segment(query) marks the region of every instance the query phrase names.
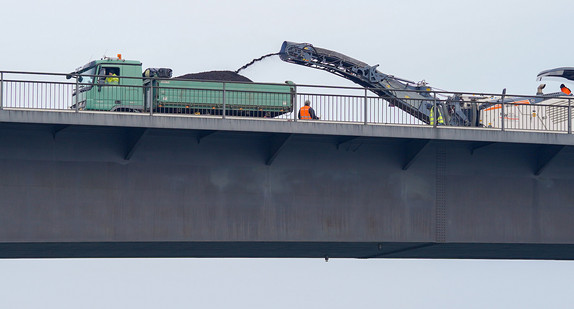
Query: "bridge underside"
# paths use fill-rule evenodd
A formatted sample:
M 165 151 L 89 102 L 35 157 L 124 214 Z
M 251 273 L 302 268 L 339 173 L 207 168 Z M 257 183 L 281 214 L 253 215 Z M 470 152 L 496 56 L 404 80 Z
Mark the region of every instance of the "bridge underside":
M 422 258 L 555 259 L 574 259 L 574 164 L 574 152 L 562 136 L 496 132 L 477 135 L 470 130 L 447 131 L 442 129 L 381 127 L 357 130 L 361 126 L 234 120 L 184 118 L 185 128 L 163 128 L 143 119 L 140 126 L 123 126 L 105 121 L 78 123 L 78 115 L 40 116 L 29 121 L 23 113 L 20 122 L 0 122 L 0 258 L 116 257 L 211 257 Z M 135 117 L 119 115 L 112 119 L 129 122 Z M 154 120 L 168 127 L 169 118 Z

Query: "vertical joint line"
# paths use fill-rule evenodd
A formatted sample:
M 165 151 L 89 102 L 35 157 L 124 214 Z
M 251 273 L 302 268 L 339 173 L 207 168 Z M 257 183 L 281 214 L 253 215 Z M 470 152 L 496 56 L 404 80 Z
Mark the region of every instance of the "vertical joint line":
M 435 233 L 436 243 L 442 243 L 446 242 L 446 215 L 446 177 L 446 150 L 444 149 L 444 145 L 438 144 L 436 150 L 436 197 L 435 222 L 436 228 Z

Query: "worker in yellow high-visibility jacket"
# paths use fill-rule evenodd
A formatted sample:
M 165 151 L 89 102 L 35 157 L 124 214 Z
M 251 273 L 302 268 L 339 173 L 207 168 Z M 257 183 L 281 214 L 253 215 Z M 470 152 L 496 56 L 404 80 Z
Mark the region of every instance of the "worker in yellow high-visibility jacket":
M 105 83 L 108 84 L 119 84 L 119 79 L 115 73 L 109 72 L 107 78 L 106 76 Z
M 435 106 L 432 106 L 430 110 L 429 121 L 431 123 L 429 124 L 434 126 L 435 124 L 435 114 L 434 109 L 435 111 Z M 436 120 L 436 124 L 439 125 L 443 125 L 445 124 L 440 108 L 437 108 L 438 114 L 438 116 Z

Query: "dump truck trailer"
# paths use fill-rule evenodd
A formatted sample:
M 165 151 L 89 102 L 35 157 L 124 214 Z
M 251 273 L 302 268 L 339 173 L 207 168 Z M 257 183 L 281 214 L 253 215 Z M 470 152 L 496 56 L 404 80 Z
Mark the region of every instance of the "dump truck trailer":
M 289 81 L 284 84 L 267 84 L 244 82 L 189 80 L 177 78 L 172 78 L 172 70 L 165 68 L 150 68 L 142 71 L 142 62 L 131 60 L 123 60 L 119 54 L 117 58 L 106 57 L 100 60 L 92 61 L 67 75 L 68 79 L 77 78 L 77 86 L 73 93 L 75 103 L 70 108 L 81 110 L 139 112 L 190 113 L 196 114 L 245 116 L 258 117 L 275 117 L 292 111 L 295 92 L 295 85 Z

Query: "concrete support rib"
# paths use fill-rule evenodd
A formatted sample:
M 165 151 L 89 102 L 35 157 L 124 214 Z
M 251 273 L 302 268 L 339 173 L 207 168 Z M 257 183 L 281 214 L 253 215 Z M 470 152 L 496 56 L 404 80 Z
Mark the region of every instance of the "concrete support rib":
M 200 144 L 201 140 L 202 140 L 207 137 L 217 132 L 218 131 L 212 130 L 202 130 L 204 131 L 199 131 L 196 136 L 197 143 Z
M 546 146 L 541 146 L 538 152 L 537 157 L 537 162 L 534 175 L 539 176 L 546 168 L 551 162 L 566 146 L 560 145 L 544 145 Z
M 477 143 L 472 143 L 471 147 L 470 148 L 470 152 L 472 156 L 476 150 L 482 149 L 495 143 L 489 142 L 479 142 Z
M 356 137 L 341 137 L 343 138 L 339 138 L 336 145 L 337 150 L 339 150 L 341 146 L 345 145 L 351 142 L 356 139 L 358 138 Z
M 149 129 L 141 128 L 130 128 L 126 129 L 126 153 L 124 157 L 124 160 L 129 161 L 139 146 L 141 142 L 142 138 L 146 133 Z
M 405 144 L 405 159 L 402 168 L 403 170 L 407 170 L 415 161 L 420 154 L 423 149 L 429 144 L 430 140 L 412 140 L 414 141 L 410 141 Z
M 292 136 L 292 134 L 274 134 L 269 143 L 269 150 L 268 152 L 269 154 L 265 163 L 269 167 L 277 157 L 287 142 Z
M 50 130 L 52 134 L 54 140 L 56 139 L 56 135 L 63 130 L 64 130 L 70 126 L 68 125 L 54 125 L 52 126 L 51 126 Z

